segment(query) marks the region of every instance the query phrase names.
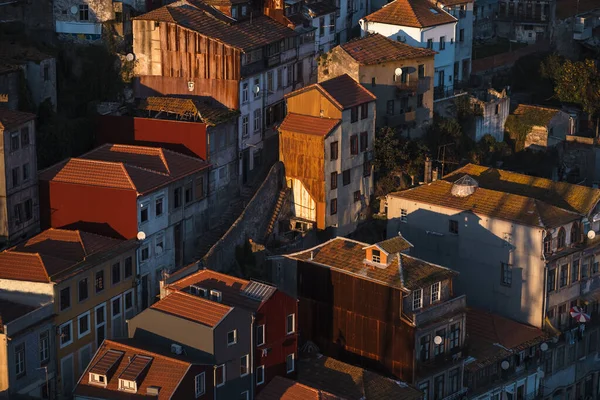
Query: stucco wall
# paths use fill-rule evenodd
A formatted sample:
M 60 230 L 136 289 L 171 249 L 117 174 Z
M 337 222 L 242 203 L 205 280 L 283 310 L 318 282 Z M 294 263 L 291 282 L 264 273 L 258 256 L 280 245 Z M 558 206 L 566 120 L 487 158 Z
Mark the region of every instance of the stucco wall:
M 510 98 L 507 96 L 501 97 L 502 93 L 500 96 L 493 96 L 488 102 L 472 98 L 471 99 L 471 104 L 478 104 L 483 114 L 482 116 L 475 116 L 475 124 L 472 137 L 475 141 L 479 141 L 486 135 L 491 135 L 498 141 L 504 141 L 504 125 L 510 111 Z

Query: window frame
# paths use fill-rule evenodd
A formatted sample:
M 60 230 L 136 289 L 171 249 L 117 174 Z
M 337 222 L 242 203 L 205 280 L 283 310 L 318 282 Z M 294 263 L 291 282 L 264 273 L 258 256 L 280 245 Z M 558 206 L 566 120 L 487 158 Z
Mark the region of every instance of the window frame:
M 288 314 L 286 317 L 286 335 L 290 335 L 295 333 L 296 329 L 295 328 L 296 324 L 295 319 L 295 313 L 291 313 L 293 314 Z M 290 320 L 290 316 L 291 318 L 291 331 L 290 328 L 289 324 Z
M 78 302 L 80 303 L 86 301 L 89 297 L 90 293 L 89 292 L 89 281 L 87 277 L 84 277 L 78 281 L 77 287 L 78 293 Z M 84 282 L 85 280 L 85 297 L 82 298 L 82 288 L 81 283 Z
M 339 142 L 337 141 L 335 141 L 330 143 L 330 161 L 335 160 L 337 160 L 339 157 Z
M 347 169 L 342 171 L 342 182 L 343 186 L 346 186 L 350 184 L 351 182 L 351 170 L 349 169 Z
M 360 152 L 364 152 L 368 150 L 368 132 L 366 131 L 362 131 L 364 132 L 360 132 L 359 149 Z
M 354 134 L 350 136 L 350 154 L 353 155 L 358 155 L 359 153 L 359 144 L 358 135 L 356 134 Z
M 217 366 L 215 370 L 215 387 L 219 388 L 220 387 L 224 386 L 226 383 L 226 366 L 225 364 L 221 364 Z M 219 369 L 222 369 L 221 376 L 222 381 L 219 385 L 217 377 L 218 376 L 217 373 Z
M 417 289 L 412 292 L 412 310 L 418 310 L 423 308 L 423 289 L 422 288 L 418 289 Z M 419 296 L 416 296 L 418 292 Z
M 198 374 L 194 377 L 195 391 L 195 397 L 198 398 L 203 395 L 204 395 L 206 391 L 205 372 L 200 372 L 202 373 Z M 198 384 L 201 382 L 201 385 Z
M 289 374 L 294 372 L 295 370 L 295 353 L 291 353 L 286 356 L 286 373 Z M 288 369 L 288 359 L 289 361 L 291 356 L 291 369 Z
M 117 261 L 111 265 L 111 285 L 114 286 L 120 284 L 122 280 L 122 270 L 120 261 Z M 118 272 L 116 275 L 115 272 L 115 266 L 118 270 Z M 115 281 L 115 278 L 119 279 Z
M 68 346 L 73 343 L 74 338 L 73 337 L 73 320 L 69 320 L 59 326 L 59 345 L 60 349 L 62 349 Z M 62 339 L 63 337 L 63 328 L 68 326 L 69 328 L 69 335 L 70 337 L 68 341 L 63 343 Z
M 432 304 L 437 302 L 441 300 L 441 282 L 437 282 L 431 285 L 430 301 Z M 436 293 L 437 292 L 437 296 L 434 300 L 434 293 Z M 437 291 L 434 290 L 437 286 Z
M 330 215 L 336 215 L 337 213 L 337 198 L 334 198 L 330 200 Z
M 449 219 L 449 231 L 451 234 L 458 235 L 459 233 L 459 225 L 458 220 Z
M 85 336 L 86 336 L 91 333 L 91 319 L 90 312 L 89 310 L 77 316 L 77 325 L 78 333 L 77 331 L 78 337 L 76 338 L 80 339 Z M 84 318 L 87 318 L 87 331 L 81 332 L 81 329 L 80 320 Z
M 95 287 L 95 293 L 100 293 L 105 290 L 106 285 L 105 284 L 104 269 L 100 269 L 96 271 L 94 275 L 95 277 L 94 283 Z M 98 283 L 99 275 L 101 275 L 100 278 L 100 290 Z
M 44 365 L 49 361 L 50 357 L 50 330 L 46 330 L 39 333 L 38 340 L 38 346 L 40 365 Z
M 249 355 L 250 354 L 246 354 L 241 357 L 240 358 L 240 377 L 244 377 L 248 375 L 249 375 L 250 372 Z M 243 368 L 245 368 L 245 372 L 243 372 Z M 245 363 L 243 362 L 244 360 L 245 358 Z
M 71 296 L 71 286 L 67 286 L 59 290 L 59 301 L 60 299 L 59 309 L 60 311 L 64 311 L 70 309 L 72 305 Z M 67 301 L 68 304 L 65 307 L 63 300 L 63 291 L 67 291 L 68 294 Z
M 261 365 L 257 367 L 256 372 L 256 386 L 260 386 L 260 385 L 264 384 L 265 380 L 265 369 L 264 365 Z M 260 375 L 258 371 L 262 371 L 260 373 Z M 260 376 L 260 381 L 259 379 Z
M 333 190 L 337 189 L 338 187 L 338 172 L 336 171 L 330 173 L 330 189 Z
M 256 330 L 256 347 L 258 347 L 262 346 L 266 344 L 266 328 L 265 324 L 260 324 L 262 325 L 257 325 Z M 258 333 L 260 328 L 261 330 L 262 328 L 262 333 L 260 336 Z
M 14 356 L 14 360 L 15 372 L 17 379 L 19 379 L 25 376 L 27 371 L 26 364 L 26 345 L 25 341 L 24 341 L 15 346 Z M 22 367 L 20 369 L 19 367 L 22 363 Z
M 233 329 L 233 330 L 227 332 L 227 346 L 229 347 L 234 345 L 237 344 L 237 329 Z M 233 334 L 233 341 L 230 341 L 230 334 Z
M 513 266 L 511 264 L 502 262 L 501 265 L 501 283 L 503 286 L 510 287 L 512 286 L 512 268 Z

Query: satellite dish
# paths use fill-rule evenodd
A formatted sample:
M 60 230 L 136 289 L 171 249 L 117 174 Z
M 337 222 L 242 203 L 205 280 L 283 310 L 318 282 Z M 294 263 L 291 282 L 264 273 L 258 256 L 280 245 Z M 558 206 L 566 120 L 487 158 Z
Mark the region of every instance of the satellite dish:
M 402 68 L 396 68 L 394 72 L 396 76 L 401 76 L 403 72 Z
M 546 343 L 542 343 L 540 346 L 540 350 L 544 352 L 548 350 L 548 344 Z
M 130 62 L 134 60 L 135 58 L 134 54 L 132 53 L 128 53 L 126 56 L 127 61 L 131 61 Z
M 434 337 L 434 342 L 436 345 L 440 345 L 441 344 L 443 340 L 441 336 L 438 335 Z
M 501 364 L 501 368 L 504 370 L 508 370 L 510 366 L 509 362 L 505 360 Z
M 73 5 L 70 9 L 71 14 L 75 15 L 76 14 L 78 13 L 78 7 L 75 5 Z
M 137 239 L 141 241 L 145 240 L 146 239 L 146 235 L 143 231 L 139 231 L 137 234 Z
M 590 240 L 594 239 L 596 235 L 596 234 L 594 230 L 590 230 L 589 232 L 588 230 L 587 236 Z
M 257 85 L 255 85 L 253 89 L 253 91 L 256 95 L 257 94 L 260 92 L 260 87 Z

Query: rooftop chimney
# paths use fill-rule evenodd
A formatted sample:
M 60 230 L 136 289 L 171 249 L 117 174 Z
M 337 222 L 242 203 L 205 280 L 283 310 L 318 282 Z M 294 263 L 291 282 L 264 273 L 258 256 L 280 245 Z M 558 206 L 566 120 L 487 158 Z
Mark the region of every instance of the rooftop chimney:
M 313 260 L 314 258 L 314 251 L 311 251 L 310 254 L 310 260 Z
M 433 172 L 432 167 L 432 160 L 428 156 L 425 161 L 424 172 L 424 183 L 427 184 L 431 183 L 433 180 L 433 175 L 432 177 Z

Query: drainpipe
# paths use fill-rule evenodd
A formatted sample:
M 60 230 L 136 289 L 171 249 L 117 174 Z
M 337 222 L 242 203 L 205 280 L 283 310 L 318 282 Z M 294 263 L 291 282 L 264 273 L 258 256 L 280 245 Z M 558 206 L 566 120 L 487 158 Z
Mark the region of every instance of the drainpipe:
M 255 319 L 255 315 L 252 315 L 251 324 L 251 330 L 250 335 L 251 341 L 250 346 L 251 344 L 250 359 L 250 377 L 251 381 L 250 390 L 250 399 L 254 399 L 254 384 L 255 380 L 254 371 L 254 355 L 256 346 L 254 344 L 254 339 Z
M 547 290 L 548 270 L 544 253 L 543 246 L 545 242 L 545 238 L 547 234 L 546 230 L 542 230 L 542 259 L 544 263 L 544 268 L 543 293 L 543 297 L 542 302 L 543 300 L 542 315 L 542 321 L 541 327 L 544 327 L 546 315 L 547 299 L 548 294 Z
M 213 399 L 216 400 L 217 400 L 217 388 L 216 379 L 217 381 L 216 374 L 217 366 L 215 365 L 213 365 Z

